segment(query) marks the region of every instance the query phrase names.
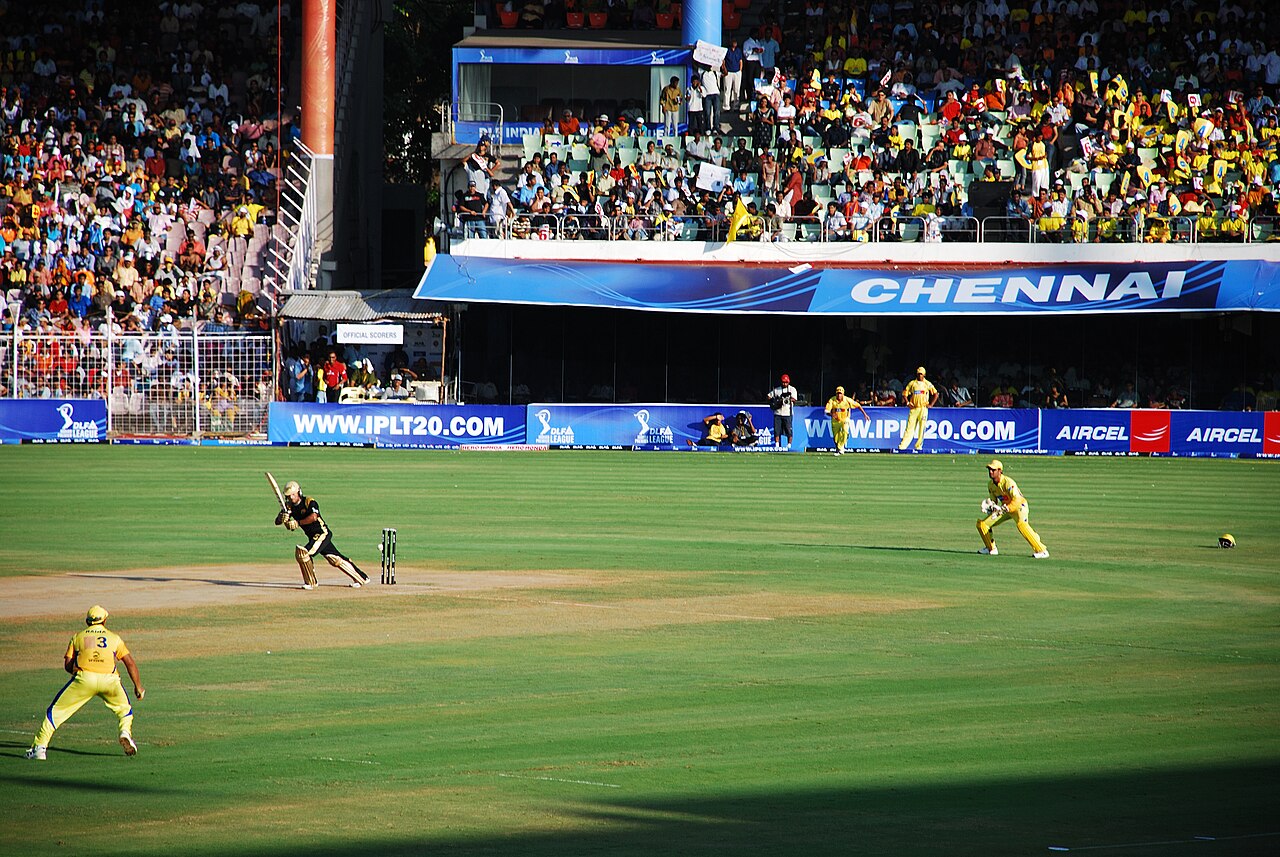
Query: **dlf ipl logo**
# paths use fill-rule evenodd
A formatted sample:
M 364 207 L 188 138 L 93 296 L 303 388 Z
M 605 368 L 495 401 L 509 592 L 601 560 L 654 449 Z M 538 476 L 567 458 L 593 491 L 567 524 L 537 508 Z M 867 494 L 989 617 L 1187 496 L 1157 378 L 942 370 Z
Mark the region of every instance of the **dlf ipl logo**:
M 544 408 L 537 411 L 534 415 L 539 421 L 542 427 L 534 442 L 538 444 L 559 445 L 574 445 L 574 432 L 572 426 L 556 427 L 551 426 L 551 413 L 549 409 Z
M 86 439 L 97 440 L 99 435 L 96 422 L 92 420 L 84 421 L 75 421 L 74 416 L 74 405 L 68 401 L 58 406 L 57 411 L 64 423 L 58 432 L 58 439 Z
M 649 422 L 651 415 L 647 409 L 642 409 L 634 413 L 634 416 L 640 424 L 640 428 L 633 442 L 638 445 L 650 444 L 657 445 L 663 444 L 668 445 L 674 444 L 674 431 L 669 425 L 651 429 Z

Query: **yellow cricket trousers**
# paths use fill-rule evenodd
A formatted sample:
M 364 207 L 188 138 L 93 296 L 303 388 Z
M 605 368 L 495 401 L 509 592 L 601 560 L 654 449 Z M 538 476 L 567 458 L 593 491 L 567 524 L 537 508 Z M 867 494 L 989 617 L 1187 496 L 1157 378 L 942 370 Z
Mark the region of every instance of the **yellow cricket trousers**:
M 928 412 L 928 407 L 910 408 L 906 429 L 905 428 L 899 449 L 906 449 L 913 435 L 917 437 L 915 449 L 921 449 L 923 444 Z
M 81 670 L 60 690 L 48 708 L 33 746 L 47 746 L 56 729 L 95 696 L 101 697 L 106 705 L 119 719 L 121 733 L 130 734 L 133 714 L 130 700 L 123 687 L 119 673 L 95 673 Z
M 991 533 L 992 529 L 1007 520 L 1014 518 L 1017 522 L 1017 529 L 1032 548 L 1034 552 L 1041 552 L 1047 549 L 1036 532 L 1029 524 L 1029 503 L 1025 501 L 1018 507 L 1017 512 L 1009 511 L 999 515 L 994 514 L 977 522 L 977 528 L 986 548 L 991 549 L 994 545 L 994 538 Z

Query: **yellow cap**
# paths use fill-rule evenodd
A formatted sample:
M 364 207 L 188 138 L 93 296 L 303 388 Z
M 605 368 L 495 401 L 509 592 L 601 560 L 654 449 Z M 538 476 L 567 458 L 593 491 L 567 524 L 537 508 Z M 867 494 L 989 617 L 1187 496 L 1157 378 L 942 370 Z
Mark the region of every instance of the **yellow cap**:
M 99 605 L 94 605 L 87 611 L 86 618 L 86 624 L 90 625 L 103 623 L 108 618 L 109 614 L 107 610 Z
M 927 374 L 926 371 L 925 367 L 921 366 L 920 366 L 916 369 L 917 374 Z
M 1002 462 L 998 459 L 993 459 L 987 464 L 987 469 L 997 469 L 1002 470 L 1003 468 Z
M 845 388 L 842 386 L 837 386 L 835 391 L 838 393 L 842 393 L 845 392 Z

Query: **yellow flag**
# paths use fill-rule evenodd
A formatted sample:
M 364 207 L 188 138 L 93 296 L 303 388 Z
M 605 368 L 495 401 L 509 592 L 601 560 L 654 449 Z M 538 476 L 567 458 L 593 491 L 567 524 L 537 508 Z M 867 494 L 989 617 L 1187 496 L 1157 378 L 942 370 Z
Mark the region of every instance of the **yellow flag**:
M 1144 187 L 1152 185 L 1153 173 L 1150 165 L 1144 164 L 1140 164 L 1135 170 Z
M 738 231 L 750 215 L 746 207 L 743 203 L 741 197 L 737 197 L 736 203 L 734 211 L 731 217 L 728 235 L 727 242 L 731 242 L 736 240 Z
M 432 235 L 426 238 L 424 245 L 424 267 L 430 268 L 437 254 L 435 239 Z
M 1097 70 L 1091 70 L 1089 73 L 1089 81 L 1092 92 L 1096 94 L 1098 92 L 1099 74 Z

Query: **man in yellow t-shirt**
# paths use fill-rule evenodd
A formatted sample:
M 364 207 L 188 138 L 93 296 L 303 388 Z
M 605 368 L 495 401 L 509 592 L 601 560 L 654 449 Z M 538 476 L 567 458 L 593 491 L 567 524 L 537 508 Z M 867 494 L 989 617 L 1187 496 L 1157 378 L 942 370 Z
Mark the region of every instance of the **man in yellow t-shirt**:
M 848 422 L 852 409 L 856 408 L 861 411 L 865 420 L 869 421 L 870 417 L 857 401 L 845 395 L 845 390 L 843 386 L 836 386 L 835 395 L 826 402 L 825 411 L 831 418 L 832 432 L 836 456 L 844 453 L 848 435 Z
M 984 503 L 984 508 L 991 507 L 986 517 L 977 522 L 977 528 L 985 546 L 978 553 L 994 556 L 999 554 L 991 529 L 1007 520 L 1013 519 L 1017 521 L 1017 528 L 1033 550 L 1033 557 L 1037 559 L 1049 558 L 1049 552 L 1034 529 L 1029 525 L 1029 509 L 1027 501 L 1014 481 L 1004 474 L 1002 462 L 994 458 L 987 466 L 990 481 L 987 486 L 989 495 L 989 503 Z
M 135 661 L 121 637 L 104 627 L 109 612 L 96 604 L 87 611 L 85 629 L 73 636 L 64 655 L 64 668 L 73 677 L 58 693 L 48 708 L 32 747 L 25 753 L 28 759 L 45 760 L 48 744 L 57 728 L 93 697 L 99 696 L 119 719 L 119 741 L 126 755 L 132 756 L 138 751 L 131 734 L 133 716 L 132 705 L 122 685 L 116 664 L 117 660 L 125 665 L 139 701 L 145 696 Z
M 909 407 L 908 422 L 898 449 L 902 450 L 906 448 L 913 435 L 917 437 L 915 447 L 916 451 L 922 448 L 929 407 L 937 403 L 938 391 L 927 379 L 925 367 L 921 366 L 916 369 L 916 378 L 906 384 L 903 393 L 904 398 Z

